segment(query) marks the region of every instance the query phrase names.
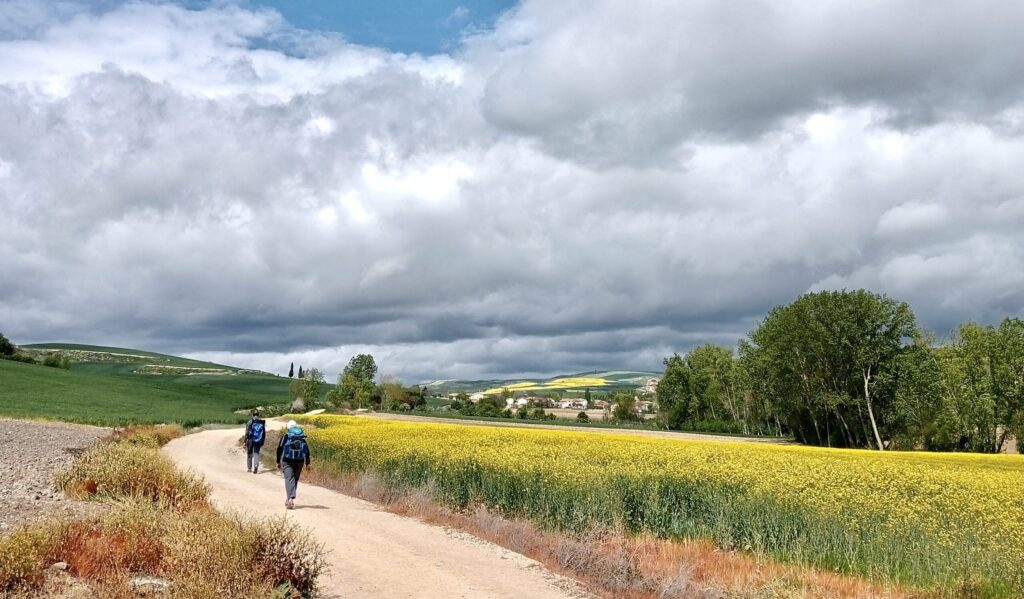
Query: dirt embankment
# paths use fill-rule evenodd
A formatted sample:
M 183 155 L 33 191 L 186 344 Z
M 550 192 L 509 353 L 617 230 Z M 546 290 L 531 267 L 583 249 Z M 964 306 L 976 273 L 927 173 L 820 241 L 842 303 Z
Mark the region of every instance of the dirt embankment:
M 56 513 L 77 515 L 94 508 L 88 504 L 66 500 L 52 485 L 53 473 L 69 465 L 80 452 L 98 440 L 110 434 L 110 429 L 60 423 L 32 422 L 0 419 L 0 535 L 21 524 L 43 518 Z

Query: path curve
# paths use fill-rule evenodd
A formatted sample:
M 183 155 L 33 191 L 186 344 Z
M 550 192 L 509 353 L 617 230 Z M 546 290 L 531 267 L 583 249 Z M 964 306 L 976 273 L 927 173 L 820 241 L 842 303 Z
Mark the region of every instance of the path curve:
M 253 475 L 245 471 L 245 457 L 237 443 L 243 431 L 239 428 L 204 431 L 171 441 L 164 449 L 179 465 L 201 474 L 213 488 L 212 500 L 218 508 L 238 511 L 249 516 L 284 515 L 310 530 L 328 548 L 331 570 L 322 580 L 323 596 L 347 599 L 523 599 L 578 599 L 588 597 L 573 580 L 551 573 L 536 561 L 474 537 L 387 512 L 370 503 L 319 487 L 300 484 L 296 511 L 284 510 L 284 488 L 281 476 L 273 470 Z M 267 421 L 276 428 L 280 422 Z

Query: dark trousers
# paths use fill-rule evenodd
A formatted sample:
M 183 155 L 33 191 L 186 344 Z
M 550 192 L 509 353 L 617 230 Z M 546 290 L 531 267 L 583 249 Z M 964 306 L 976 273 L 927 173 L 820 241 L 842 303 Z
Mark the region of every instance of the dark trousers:
M 304 464 L 303 462 L 290 462 L 284 461 L 282 464 L 282 472 L 284 477 L 287 499 L 295 499 L 297 487 Z

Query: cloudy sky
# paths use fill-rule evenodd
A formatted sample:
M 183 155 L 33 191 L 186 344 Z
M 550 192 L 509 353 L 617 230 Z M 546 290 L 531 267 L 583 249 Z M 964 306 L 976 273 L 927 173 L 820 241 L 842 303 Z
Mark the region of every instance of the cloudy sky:
M 17 343 L 56 341 L 107 344 L 184 354 L 284 373 L 290 360 L 336 374 L 354 352 L 370 351 L 386 372 L 409 381 L 557 373 L 608 368 L 659 369 L 662 356 L 706 342 L 735 343 L 771 308 L 809 290 L 864 287 L 911 302 L 923 324 L 942 334 L 964 319 L 992 322 L 1024 310 L 1024 4 L 1013 0 L 744 0 L 559 0 L 440 2 L 411 16 L 397 2 L 220 2 L 66 2 L 3 0 L 0 4 L 0 330 Z

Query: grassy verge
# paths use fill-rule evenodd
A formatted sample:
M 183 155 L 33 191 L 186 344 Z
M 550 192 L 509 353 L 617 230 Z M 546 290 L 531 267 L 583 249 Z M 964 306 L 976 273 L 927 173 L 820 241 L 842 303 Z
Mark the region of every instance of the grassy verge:
M 168 596 L 184 599 L 275 597 L 287 598 L 310 597 L 316 592 L 316 582 L 326 563 L 323 549 L 306 533 L 282 518 L 258 521 L 217 513 L 208 504 L 209 488 L 201 479 L 180 471 L 159 450 L 160 444 L 181 431 L 162 427 L 141 428 L 90 448 L 67 470 L 58 474 L 56 483 L 71 496 L 114 503 L 105 515 L 89 519 L 47 522 L 25 527 L 0 540 L 0 597 L 58 597 L 51 584 L 57 572 L 72 578 L 87 598 L 122 599 L 139 596 L 138 578 L 153 577 L 170 591 Z
M 508 518 L 529 520 L 544 530 L 580 535 L 609 528 L 640 537 L 647 535 L 666 540 L 703 539 L 723 550 L 845 573 L 885 584 L 905 584 L 942 597 L 1020 597 L 1024 591 L 1024 550 L 1018 541 L 1024 531 L 1024 465 L 1018 456 L 936 456 L 698 441 L 684 441 L 553 431 L 399 422 L 329 416 L 303 420 L 323 427 L 309 432 L 321 471 L 341 477 L 369 472 L 398 490 L 428 489 L 435 500 L 456 510 L 472 510 L 480 506 Z

